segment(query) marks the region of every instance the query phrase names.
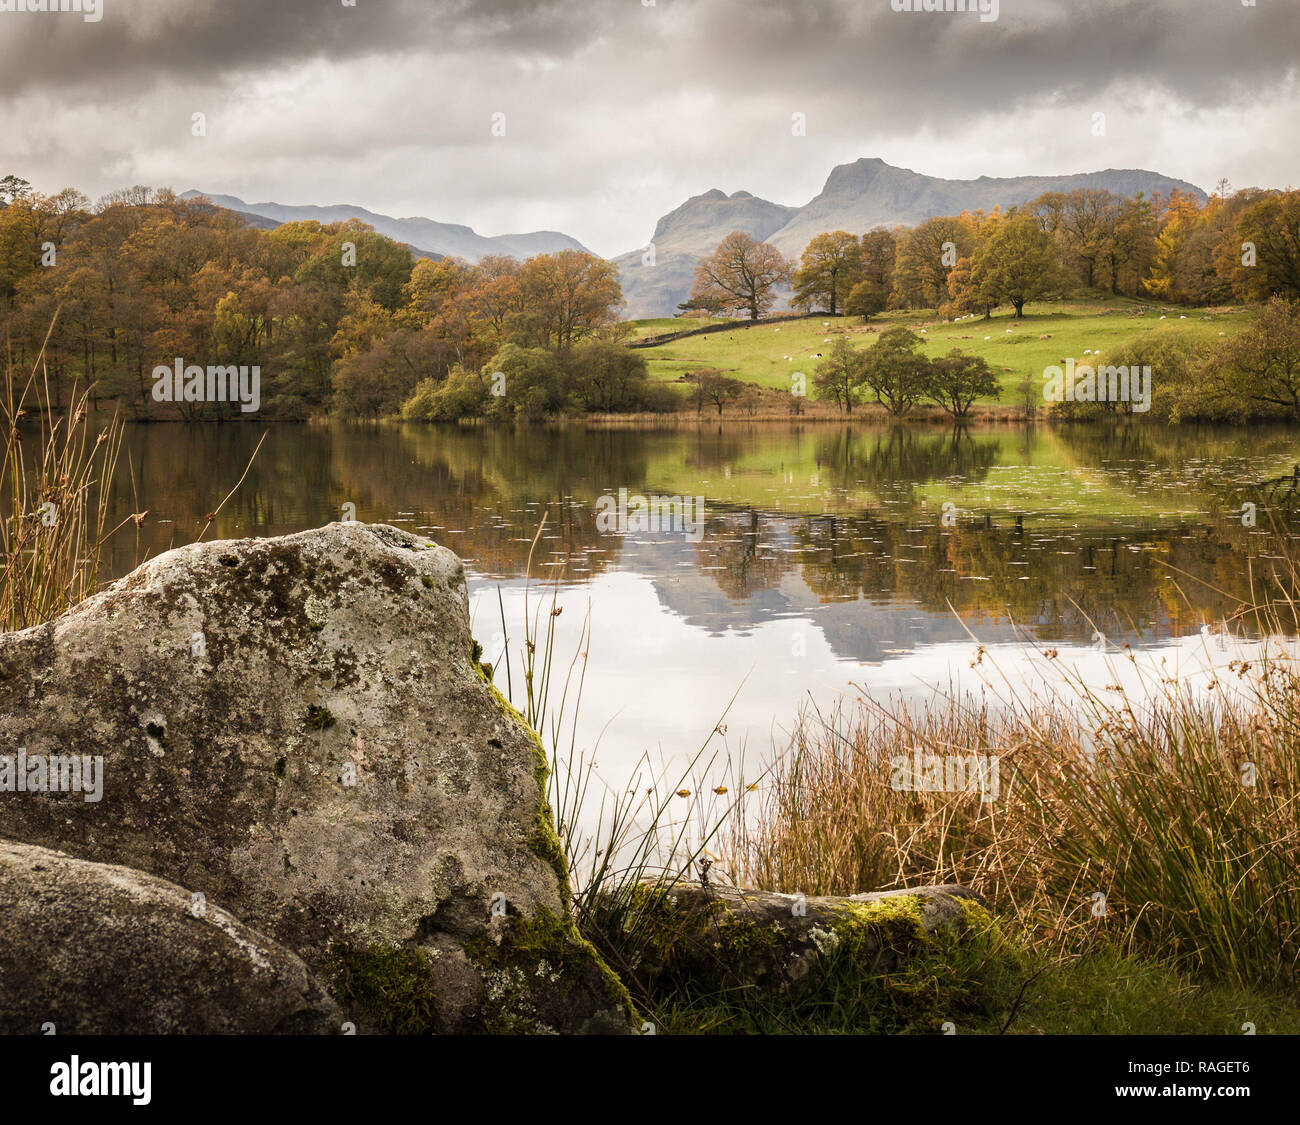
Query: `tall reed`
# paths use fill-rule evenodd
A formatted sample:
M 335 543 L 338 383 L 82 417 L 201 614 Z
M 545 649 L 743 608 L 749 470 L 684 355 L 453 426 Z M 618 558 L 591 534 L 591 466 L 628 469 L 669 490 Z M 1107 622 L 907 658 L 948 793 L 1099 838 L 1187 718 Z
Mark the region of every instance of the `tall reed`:
M 119 454 L 124 428 L 117 416 L 99 430 L 91 424 L 89 390 L 73 387 L 65 412 L 55 416 L 40 407 L 53 401 L 43 346 L 28 374 L 22 375 L 7 361 L 0 401 L 5 443 L 0 468 L 0 630 L 20 629 L 53 619 L 95 591 L 103 546 L 118 528 L 109 528 L 108 489 Z
M 574 652 L 564 667 L 557 645 L 562 575 L 552 577 L 544 594 L 533 597 L 532 557 L 547 523 L 544 514 L 528 556 L 522 629 L 523 639 L 512 661 L 504 601 L 497 593 L 506 653 L 494 669 L 494 679 L 541 737 L 550 761 L 547 798 L 551 804 L 574 891 L 573 911 L 579 928 L 636 993 L 634 967 L 641 944 L 652 939 L 650 919 L 639 912 L 640 888 L 696 878 L 702 862 L 712 863 L 710 845 L 737 808 L 733 800 L 723 801 L 701 781 L 719 759 L 714 740 L 724 729 L 725 711 L 685 764 L 673 769 L 655 764 L 643 753 L 626 785 L 608 786 L 596 768 L 599 737 L 590 745 L 580 745 L 579 717 L 591 641 L 590 614 L 580 626 Z M 715 787 L 729 792 L 744 792 L 743 775 L 730 786 Z M 515 665 L 522 676 L 516 686 Z

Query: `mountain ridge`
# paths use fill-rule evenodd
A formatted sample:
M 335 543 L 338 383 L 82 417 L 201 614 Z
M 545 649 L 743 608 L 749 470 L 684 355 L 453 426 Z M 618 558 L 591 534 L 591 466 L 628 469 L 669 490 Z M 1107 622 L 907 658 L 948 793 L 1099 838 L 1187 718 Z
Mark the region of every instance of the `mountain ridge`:
M 731 230 L 740 229 L 756 239 L 770 242 L 788 257 L 796 259 L 813 236 L 842 228 L 859 235 L 878 226 L 913 225 L 932 217 L 1025 203 L 1048 191 L 1100 188 L 1125 196 L 1139 192 L 1166 194 L 1175 187 L 1203 202 L 1207 193 L 1189 182 L 1142 169 L 1115 169 L 1058 175 L 977 178 L 962 180 L 934 177 L 888 164 L 879 157 L 866 157 L 833 167 L 821 191 L 803 206 L 784 206 L 740 191 L 729 197 L 718 188 L 692 198 L 660 219 L 652 236 L 653 266 L 645 263 L 648 246 L 616 256 L 629 318 L 667 317 L 690 295 L 697 258 L 711 251 Z M 739 199 L 752 202 L 743 217 L 750 220 L 729 225 L 719 204 Z M 765 223 L 783 212 L 788 216 L 781 224 Z
M 218 207 L 280 223 L 312 220 L 329 223 L 356 218 L 370 225 L 379 233 L 435 257 L 459 257 L 475 263 L 490 254 L 524 257 L 566 249 L 587 250 L 577 239 L 556 231 L 534 231 L 492 236 L 480 235 L 467 225 L 440 222 L 420 216 L 393 218 L 353 204 L 315 205 L 286 205 L 273 202 L 249 203 L 235 196 L 191 189 L 180 196 L 187 199 L 202 196 Z
M 1114 169 L 1057 175 L 947 179 L 892 165 L 878 157 L 864 157 L 832 168 L 820 192 L 802 206 L 782 204 L 739 190 L 729 194 L 716 186 L 691 197 L 658 219 L 649 244 L 609 259 L 619 268 L 628 318 L 671 317 L 691 290 L 696 263 L 733 230 L 742 230 L 757 240 L 770 242 L 788 257 L 797 258 L 812 237 L 825 231 L 843 229 L 859 235 L 878 226 L 914 225 L 931 217 L 1025 203 L 1048 191 L 1067 192 L 1082 188 L 1105 189 L 1122 196 L 1180 190 L 1203 202 L 1207 193 L 1192 183 L 1143 169 Z M 475 263 L 489 253 L 521 258 L 568 249 L 587 250 L 579 241 L 557 230 L 483 236 L 467 225 L 440 222 L 420 216 L 394 218 L 354 205 L 286 205 L 270 202 L 249 204 L 238 197 L 190 190 L 182 198 L 204 197 L 249 219 L 275 223 L 311 219 L 326 223 L 358 218 L 380 232 L 430 257 L 459 257 Z

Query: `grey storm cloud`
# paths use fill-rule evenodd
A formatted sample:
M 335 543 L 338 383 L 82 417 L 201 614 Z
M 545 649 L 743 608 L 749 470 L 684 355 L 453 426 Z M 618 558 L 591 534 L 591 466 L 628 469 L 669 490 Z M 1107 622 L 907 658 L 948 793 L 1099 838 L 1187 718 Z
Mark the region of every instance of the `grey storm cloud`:
M 1271 187 L 1295 180 L 1295 155 L 1251 130 L 1261 113 L 1287 127 L 1297 111 L 1300 22 L 1289 3 L 1207 0 L 1001 0 L 995 23 L 970 13 L 896 12 L 888 0 L 360 0 L 103 0 L 104 18 L 2 11 L 14 0 L 0 0 L 0 94 L 6 106 L 0 142 L 8 167 L 48 190 L 71 183 L 93 194 L 136 181 L 290 202 L 354 202 L 379 210 L 508 229 L 535 225 L 563 229 L 605 253 L 628 249 L 645 239 L 658 214 L 715 185 L 797 204 L 815 194 L 834 162 L 899 153 L 921 172 L 965 176 L 1045 173 L 1138 165 L 1212 184 L 1219 170 Z M 1094 110 L 1135 119 L 1106 148 L 1066 142 Z M 188 133 L 190 113 L 198 108 L 214 120 L 209 143 L 196 147 Z M 807 114 L 808 136 L 792 146 L 790 122 L 794 112 Z M 507 139 L 493 138 L 487 120 L 497 110 L 510 119 Z
M 1089 89 L 1118 78 L 1162 87 L 1197 104 L 1244 96 L 1294 69 L 1300 56 L 1300 20 L 1286 3 L 1247 7 L 1229 0 L 1001 0 L 998 21 L 986 24 L 975 14 L 893 12 L 889 0 L 657 0 L 651 8 L 637 0 L 363 0 L 352 8 L 337 0 L 105 0 L 102 21 L 87 25 L 74 15 L 0 14 L 0 91 L 10 96 L 41 87 L 95 85 L 110 96 L 170 76 L 205 81 L 294 66 L 312 59 L 343 60 L 379 53 L 417 53 L 436 58 L 475 52 L 487 60 L 539 58 L 563 62 L 586 54 L 597 78 L 666 87 L 681 83 L 715 85 L 723 95 L 744 96 L 758 85 L 779 89 L 832 83 L 848 94 L 870 92 L 923 114 L 979 112 L 979 102 L 1072 88 Z M 484 85 L 500 81 L 507 67 L 494 60 L 483 68 Z
M 754 82 L 756 65 L 773 67 L 766 80 L 783 86 L 799 75 L 812 76 L 826 92 L 868 93 L 880 102 L 858 106 L 858 112 L 907 111 L 919 119 L 973 116 L 1029 98 L 1096 91 L 1118 80 L 1168 92 L 1197 106 L 1244 100 L 1295 70 L 1300 60 L 1300 17 L 1284 3 L 1251 8 L 1223 0 L 1002 0 L 997 22 L 987 23 L 970 13 L 893 12 L 887 0 L 806 0 L 802 3 L 701 3 L 695 43 L 715 43 L 708 74 L 734 91 Z
M 111 90 L 136 88 L 168 76 L 206 77 L 288 67 L 312 59 L 344 60 L 378 52 L 427 51 L 436 54 L 487 48 L 563 55 L 600 24 L 600 5 L 566 2 L 509 3 L 502 0 L 357 0 L 353 7 L 336 0 L 101 0 L 103 17 L 93 24 L 68 14 L 7 13 L 0 27 L 0 93 L 13 94 L 32 87 L 103 84 Z

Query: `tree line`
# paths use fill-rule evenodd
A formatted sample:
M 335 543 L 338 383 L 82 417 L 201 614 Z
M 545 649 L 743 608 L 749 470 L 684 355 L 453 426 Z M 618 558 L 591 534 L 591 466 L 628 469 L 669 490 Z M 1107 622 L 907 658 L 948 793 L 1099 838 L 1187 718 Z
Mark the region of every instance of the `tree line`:
M 621 346 L 623 297 L 614 265 L 593 255 L 571 249 L 521 260 L 490 255 L 477 263 L 420 256 L 357 220 L 340 223 L 292 222 L 265 231 L 200 198 L 183 199 L 169 191 L 138 187 L 109 195 L 94 204 L 72 189 L 47 197 L 13 175 L 0 180 L 0 326 L 13 368 L 23 372 L 41 355 L 52 406 L 62 405 L 75 381 L 93 385 L 95 400 L 117 400 L 134 416 L 197 419 L 234 415 L 234 406 L 204 402 L 156 403 L 151 396 L 154 367 L 175 362 L 261 366 L 263 416 L 294 419 L 329 410 L 352 419 L 394 416 L 416 395 L 410 417 L 431 400 L 430 386 L 452 388 L 432 413 L 444 417 L 455 393 L 495 417 L 532 416 L 560 409 L 619 411 L 663 408 L 666 390 L 649 385 L 643 358 Z M 507 394 L 493 396 L 493 376 L 505 373 Z M 485 396 L 468 389 L 470 378 L 481 383 Z
M 625 347 L 624 301 L 614 265 L 572 249 L 525 260 L 493 255 L 474 263 L 421 255 L 359 223 L 291 222 L 265 231 L 204 200 L 136 186 L 91 203 L 72 188 L 47 197 L 12 175 L 0 180 L 0 322 L 10 363 L 21 372 L 42 355 L 51 405 L 61 406 L 76 381 L 93 385 L 96 400 L 116 400 L 135 417 L 206 418 L 233 416 L 233 404 L 153 401 L 152 371 L 181 357 L 186 363 L 260 366 L 262 416 L 291 419 L 328 412 L 347 418 L 534 419 L 562 413 L 664 411 L 682 404 L 671 387 L 650 382 L 642 355 Z M 1186 195 L 1123 198 L 1098 190 L 1050 193 L 1022 207 L 931 219 L 913 228 L 818 234 L 795 262 L 737 230 L 700 262 L 687 309 L 759 319 L 790 285 L 795 307 L 870 318 L 890 308 L 935 308 L 945 318 L 980 314 L 1089 288 L 1192 304 L 1300 296 L 1300 191 L 1229 191 L 1224 185 L 1202 205 Z M 847 410 L 872 398 L 898 417 L 925 400 L 963 416 L 975 397 L 997 395 L 996 378 L 961 353 L 930 361 L 916 355 L 916 342 L 895 331 L 859 356 L 838 344 L 814 377 L 816 393 Z M 719 371 L 700 371 L 686 377 L 687 400 L 722 408 L 753 389 Z M 1199 417 L 1195 405 L 1181 400 L 1169 409 Z M 1269 397 L 1285 399 L 1288 383 Z
M 1231 190 L 1223 183 L 1203 204 L 1174 188 L 1168 195 L 1122 197 L 1099 188 L 1047 193 L 1023 206 L 932 218 L 912 228 L 877 228 L 860 236 L 841 230 L 819 234 L 810 241 L 798 261 L 787 260 L 775 247 L 735 230 L 698 263 L 693 290 L 680 310 L 759 318 L 774 306 L 785 286 L 792 287 L 795 308 L 866 317 L 891 309 L 933 309 L 946 320 L 976 314 L 987 318 L 1002 306 L 1022 317 L 1025 303 L 1092 291 L 1192 305 L 1264 301 L 1273 296 L 1300 297 L 1300 191 Z
M 870 400 L 883 407 L 892 418 L 901 419 L 922 402 L 936 405 L 955 419 L 967 418 L 976 400 L 999 397 L 1002 384 L 982 357 L 967 354 L 957 349 L 933 359 L 921 354 L 922 338 L 905 326 L 897 325 L 883 331 L 869 348 L 855 348 L 844 335 L 837 336 L 828 355 L 816 369 L 812 381 L 814 398 L 833 403 L 848 416 L 856 406 Z M 707 406 L 715 408 L 719 417 L 729 403 L 751 408 L 757 404 L 754 386 L 713 367 L 687 374 L 688 399 L 701 414 Z M 800 390 L 790 396 L 791 405 L 799 402 Z

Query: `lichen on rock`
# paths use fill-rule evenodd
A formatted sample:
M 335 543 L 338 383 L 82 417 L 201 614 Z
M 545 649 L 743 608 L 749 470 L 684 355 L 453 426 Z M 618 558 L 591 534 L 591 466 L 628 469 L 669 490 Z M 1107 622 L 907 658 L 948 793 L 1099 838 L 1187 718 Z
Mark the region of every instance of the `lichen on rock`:
M 334 981 L 360 1030 L 482 1030 L 488 981 L 468 950 L 502 923 L 493 904 L 503 903 L 511 923 L 496 953 L 508 961 L 512 942 L 521 941 L 536 968 L 534 925 L 551 935 L 544 952 L 560 979 L 529 974 L 522 990 L 542 1023 L 559 1031 L 632 1026 L 631 1003 L 571 923 L 567 872 L 545 793 L 547 761 L 537 737 L 495 689 L 472 653 L 465 572 L 455 554 L 392 527 L 339 523 L 288 537 L 194 544 L 158 556 L 52 623 L 0 637 L 0 752 L 103 755 L 104 798 L 94 805 L 63 793 L 39 799 L 0 795 L 0 837 L 56 849 L 90 861 L 125 865 L 193 889 L 302 957 L 309 967 Z M 378 1013 L 374 984 L 403 966 L 403 1013 Z M 409 975 L 429 963 L 428 997 Z
M 299 957 L 187 889 L 128 868 L 79 860 L 59 852 L 0 840 L 0 1034 L 39 1034 L 43 1025 L 52 1025 L 55 1034 L 339 1034 L 343 1028 L 344 1014 Z

